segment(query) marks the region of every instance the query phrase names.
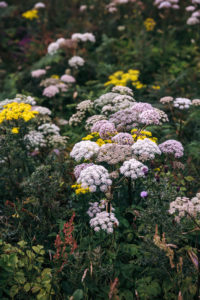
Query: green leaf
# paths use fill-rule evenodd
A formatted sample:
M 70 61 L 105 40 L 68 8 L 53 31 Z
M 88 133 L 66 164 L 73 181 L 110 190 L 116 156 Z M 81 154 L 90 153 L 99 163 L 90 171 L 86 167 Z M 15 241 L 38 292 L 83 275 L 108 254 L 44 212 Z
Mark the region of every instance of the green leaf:
M 25 292 L 28 292 L 30 290 L 31 286 L 31 284 L 30 283 L 26 283 L 24 287 Z
M 121 300 L 133 300 L 134 298 L 133 293 L 130 291 L 129 290 L 125 290 L 122 294 L 119 295 L 120 299 Z
M 13 285 L 15 286 L 12 286 L 9 293 L 12 298 L 16 295 L 17 295 L 18 291 L 19 293 L 19 287 L 17 285 Z
M 73 296 L 73 300 L 78 300 L 83 299 L 83 291 L 81 289 L 77 289 L 74 293 Z
M 35 253 L 43 255 L 45 254 L 45 251 L 42 249 L 45 248 L 41 245 L 36 245 L 38 246 L 33 246 L 32 248 L 35 252 Z

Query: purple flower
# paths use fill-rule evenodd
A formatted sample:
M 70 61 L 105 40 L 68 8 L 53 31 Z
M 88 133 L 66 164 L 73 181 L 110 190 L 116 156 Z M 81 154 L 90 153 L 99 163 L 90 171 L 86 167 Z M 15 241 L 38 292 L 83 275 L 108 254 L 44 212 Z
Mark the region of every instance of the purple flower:
M 61 154 L 60 153 L 59 149 L 53 149 L 53 152 L 57 155 Z
M 164 153 L 167 154 L 172 154 L 177 158 L 182 157 L 183 155 L 184 149 L 182 145 L 179 141 L 173 140 L 168 140 L 159 145 L 160 150 Z
M 148 192 L 144 191 L 143 190 L 140 194 L 140 195 L 142 198 L 146 198 L 148 196 Z
M 146 176 L 148 173 L 148 168 L 146 167 L 145 166 L 142 170 Z

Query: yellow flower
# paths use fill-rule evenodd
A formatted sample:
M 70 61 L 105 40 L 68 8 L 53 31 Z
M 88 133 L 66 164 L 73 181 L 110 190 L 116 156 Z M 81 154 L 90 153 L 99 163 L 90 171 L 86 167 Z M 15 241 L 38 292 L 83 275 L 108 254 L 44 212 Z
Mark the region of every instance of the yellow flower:
M 79 194 L 85 194 L 90 192 L 89 188 L 82 188 L 80 184 L 74 184 L 76 185 L 72 185 L 71 188 L 75 189 L 75 193 L 78 195 Z
M 138 89 L 145 87 L 139 80 L 140 71 L 138 70 L 131 69 L 126 73 L 125 73 L 122 71 L 118 71 L 113 74 L 109 76 L 109 81 L 108 81 L 104 84 L 105 86 L 112 85 L 118 86 L 116 85 L 125 86 L 129 83 L 127 82 L 131 82 L 133 86 L 134 86 Z
M 0 113 L 0 124 L 5 121 L 15 120 L 22 119 L 26 122 L 30 120 L 35 117 L 35 116 L 39 112 L 30 110 L 32 109 L 31 105 L 23 103 L 12 102 L 12 103 L 5 105 L 4 104 L 4 108 Z
M 157 23 L 153 20 L 155 19 L 149 18 L 148 18 L 144 21 L 144 25 L 147 31 L 153 31 L 154 28 L 156 24 Z
M 13 127 L 15 128 L 12 128 L 11 132 L 14 134 L 18 134 L 19 132 L 19 128 L 17 127 Z
M 59 79 L 59 76 L 57 75 L 51 75 L 51 78 L 55 79 Z
M 152 89 L 156 90 L 160 90 L 160 86 L 158 85 L 154 85 L 153 84 Z
M 23 13 L 22 16 L 23 17 L 30 20 L 40 17 L 38 15 L 38 10 L 34 9 L 31 10 L 29 10 Z
M 138 129 L 135 128 L 131 130 L 132 138 L 133 136 L 134 141 L 141 140 L 145 140 L 143 139 L 147 138 L 152 141 L 156 143 L 157 143 L 157 139 L 156 137 L 152 137 L 152 133 L 149 131 L 143 131 L 139 132 Z

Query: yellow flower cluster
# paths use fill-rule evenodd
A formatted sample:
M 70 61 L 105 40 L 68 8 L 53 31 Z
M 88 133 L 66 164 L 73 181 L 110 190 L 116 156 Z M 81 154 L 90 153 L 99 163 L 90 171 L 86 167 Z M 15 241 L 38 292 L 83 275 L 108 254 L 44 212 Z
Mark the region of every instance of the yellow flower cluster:
M 52 77 L 51 78 L 55 79 L 59 79 L 59 76 L 55 74 L 50 76 Z
M 11 132 L 14 134 L 18 134 L 19 132 L 19 128 L 17 127 L 13 127 L 15 128 L 12 128 Z
M 81 139 L 84 140 L 92 140 L 97 143 L 100 147 L 105 144 L 109 143 L 113 143 L 112 142 L 111 140 L 104 140 L 100 138 L 99 137 L 99 133 L 97 132 L 92 132 L 92 133 Z
M 125 73 L 122 71 L 118 71 L 113 74 L 110 76 L 109 77 L 109 81 L 108 81 L 103 85 L 107 86 L 111 84 L 117 86 L 126 86 L 128 83 L 129 81 L 136 89 L 140 89 L 146 86 L 140 82 L 139 79 L 140 72 L 139 70 L 135 70 L 129 69 L 127 73 Z
M 143 139 L 147 138 L 156 143 L 157 143 L 157 139 L 156 137 L 152 137 L 152 133 L 149 131 L 140 131 L 139 133 L 138 129 L 134 128 L 136 129 L 132 129 L 131 132 L 132 136 L 135 141 L 140 140 L 145 140 Z
M 22 16 L 23 17 L 30 20 L 35 19 L 39 17 L 38 14 L 38 10 L 34 9 L 30 10 L 29 10 L 23 13 Z
M 158 85 L 153 85 L 151 88 L 155 90 L 160 90 L 160 86 Z
M 82 188 L 80 184 L 75 184 L 71 186 L 71 188 L 75 189 L 75 193 L 78 195 L 79 194 L 85 194 L 90 192 L 89 188 Z
M 22 119 L 26 122 L 30 120 L 35 117 L 36 113 L 37 114 L 39 113 L 36 111 L 31 111 L 31 105 L 23 103 L 12 102 L 12 103 L 5 105 L 4 104 L 4 108 L 0 113 L 0 125 L 3 121 L 7 120 L 7 121 L 11 120 L 15 120 Z M 15 130 L 16 132 L 16 129 Z
M 144 25 L 147 31 L 153 31 L 154 28 L 156 24 L 157 23 L 153 20 L 155 19 L 149 18 L 148 18 L 144 21 Z

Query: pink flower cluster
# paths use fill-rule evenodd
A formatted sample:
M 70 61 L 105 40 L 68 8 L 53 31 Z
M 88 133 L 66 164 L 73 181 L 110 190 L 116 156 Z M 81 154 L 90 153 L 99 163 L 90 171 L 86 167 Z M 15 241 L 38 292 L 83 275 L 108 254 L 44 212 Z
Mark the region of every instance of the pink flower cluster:
M 159 145 L 160 150 L 164 153 L 168 154 L 172 154 L 177 158 L 182 157 L 183 155 L 184 149 L 182 145 L 179 141 L 173 140 L 168 140 Z
M 173 9 L 178 9 L 181 7 L 178 5 L 179 1 L 180 0 L 155 0 L 154 5 L 158 7 L 158 9 L 172 8 Z
M 34 78 L 38 78 L 41 77 L 41 76 L 46 74 L 46 70 L 42 69 L 37 69 L 39 70 L 35 70 L 31 72 L 31 76 Z

